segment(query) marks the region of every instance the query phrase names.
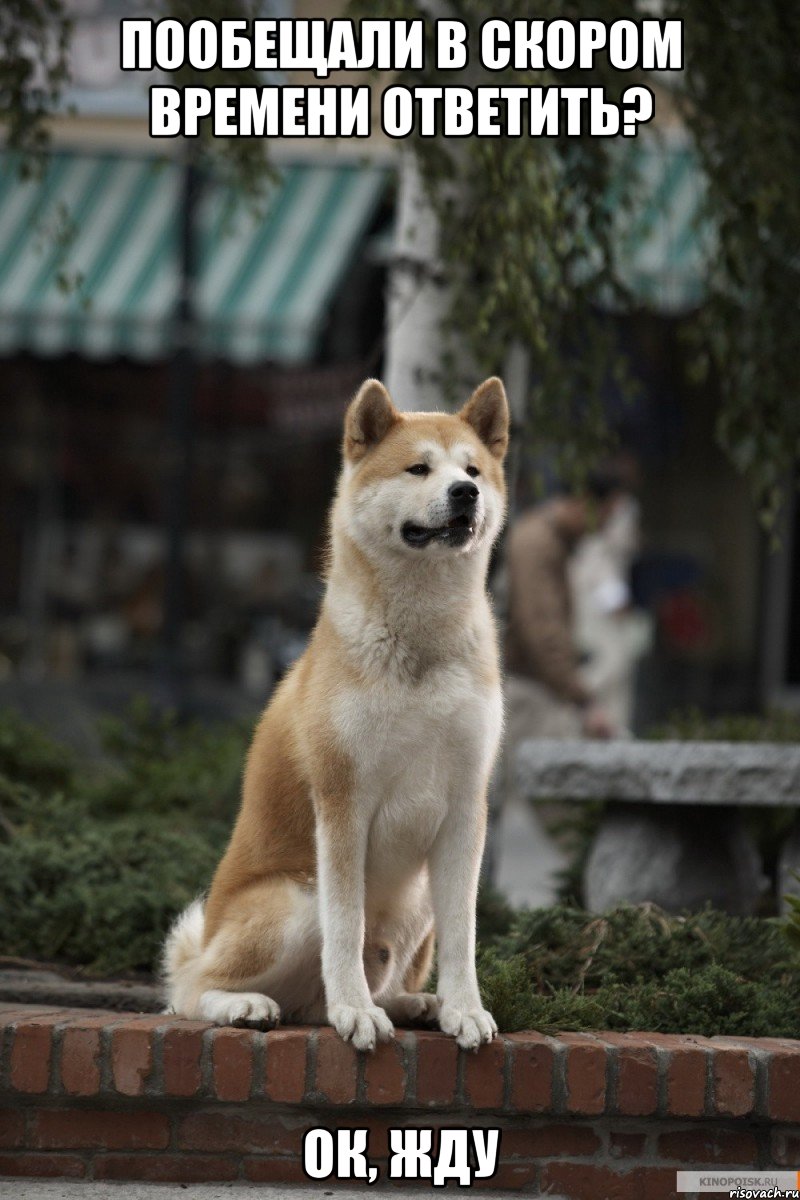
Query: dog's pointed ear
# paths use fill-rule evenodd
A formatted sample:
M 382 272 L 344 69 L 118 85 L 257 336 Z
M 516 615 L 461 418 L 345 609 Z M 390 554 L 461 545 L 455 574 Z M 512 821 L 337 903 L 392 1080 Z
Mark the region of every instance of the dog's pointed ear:
M 347 410 L 344 431 L 344 453 L 346 458 L 353 462 L 360 460 L 368 451 L 379 443 L 396 423 L 401 420 L 401 415 L 395 408 L 385 386 L 377 379 L 369 379 L 364 382 Z
M 490 377 L 479 386 L 466 404 L 460 411 L 459 416 L 472 427 L 494 457 L 503 460 L 508 447 L 510 414 L 503 382 L 498 377 Z

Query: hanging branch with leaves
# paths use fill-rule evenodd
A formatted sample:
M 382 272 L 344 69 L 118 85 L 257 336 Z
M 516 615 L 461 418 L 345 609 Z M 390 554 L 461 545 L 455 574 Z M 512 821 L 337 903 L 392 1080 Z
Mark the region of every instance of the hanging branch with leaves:
M 744 0 L 672 0 L 660 16 L 684 20 L 685 70 L 660 80 L 672 88 L 707 184 L 704 218 L 712 224 L 716 240 L 704 302 L 693 323 L 694 369 L 714 374 L 720 393 L 717 428 L 720 445 L 747 479 L 764 524 L 773 524 L 800 448 L 800 413 L 795 366 L 800 320 L 800 78 L 800 9 L 786 0 L 751 5 Z M 554 449 L 562 473 L 575 480 L 608 444 L 609 434 L 600 392 L 611 380 L 624 389 L 630 383 L 599 299 L 622 311 L 629 302 L 619 269 L 614 220 L 632 204 L 631 179 L 619 170 L 617 138 L 463 138 L 456 152 L 442 139 L 416 139 L 414 149 L 441 227 L 441 257 L 453 288 L 450 324 L 485 371 L 500 371 L 508 346 L 517 339 L 530 350 L 533 380 L 528 407 L 528 438 Z M 503 86 L 602 86 L 613 99 L 627 86 L 654 81 L 614 69 L 598 54 L 593 71 L 494 72 L 482 82 Z M 530 19 L 530 8 L 519 0 L 499 0 L 488 14 L 484 0 L 448 0 L 447 16 L 467 23 L 474 48 L 484 18 Z M 356 0 L 356 16 L 429 17 L 427 0 L 393 0 L 389 7 Z M 402 77 L 407 86 L 475 83 L 473 62 L 471 78 L 435 69 L 435 54 L 428 52 L 424 71 Z M 570 0 L 539 0 L 536 18 L 578 20 L 598 13 Z M 607 0 L 602 19 L 630 18 L 630 5 Z M 443 379 L 453 365 L 443 362 Z

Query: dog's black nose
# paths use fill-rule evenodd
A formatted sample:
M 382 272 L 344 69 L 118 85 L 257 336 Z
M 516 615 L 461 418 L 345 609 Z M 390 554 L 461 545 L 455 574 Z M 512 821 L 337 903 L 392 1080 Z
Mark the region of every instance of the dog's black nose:
M 462 511 L 467 510 L 475 505 L 479 494 L 479 489 L 473 482 L 466 480 L 451 484 L 448 490 L 448 494 L 452 507 Z

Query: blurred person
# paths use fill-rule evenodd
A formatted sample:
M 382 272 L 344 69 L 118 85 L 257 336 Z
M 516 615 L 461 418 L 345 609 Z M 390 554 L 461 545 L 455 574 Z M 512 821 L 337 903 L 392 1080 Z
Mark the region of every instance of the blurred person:
M 540 812 L 527 804 L 515 780 L 515 758 L 520 743 L 529 738 L 614 737 L 616 725 L 581 674 L 575 636 L 570 560 L 582 541 L 593 529 L 604 528 L 625 488 L 615 471 L 592 474 L 585 494 L 561 493 L 523 513 L 510 528 L 506 547 L 505 585 L 508 622 L 505 643 L 505 729 L 502 753 L 492 790 L 485 874 L 514 907 L 536 907 L 556 903 L 558 874 L 567 866 L 564 850 L 549 832 Z
M 632 493 L 619 496 L 604 527 L 583 538 L 570 562 L 570 578 L 575 618 L 575 636 L 581 663 L 580 672 L 584 683 L 617 730 L 626 732 L 631 730 L 636 666 L 649 648 L 652 640 L 652 621 L 648 614 L 633 606 L 630 581 L 632 563 L 641 546 L 640 504 Z
M 588 533 L 604 528 L 624 494 L 624 484 L 617 470 L 608 469 L 591 474 L 585 494 L 561 493 L 524 513 L 510 529 L 507 551 L 508 625 L 505 649 L 506 667 L 506 745 L 511 751 L 522 737 L 612 737 L 619 731 L 581 671 L 575 636 L 573 595 L 569 562 Z
M 592 474 L 585 494 L 562 493 L 523 513 L 510 529 L 506 554 L 506 577 L 508 624 L 505 646 L 505 731 L 502 754 L 492 792 L 486 874 L 514 906 L 535 907 L 556 903 L 558 873 L 566 866 L 566 856 L 539 812 L 527 804 L 515 781 L 515 761 L 519 744 L 527 738 L 608 738 L 616 735 L 618 728 L 581 673 L 575 637 L 570 561 L 580 543 L 593 529 L 604 528 L 624 490 L 623 482 L 614 471 Z

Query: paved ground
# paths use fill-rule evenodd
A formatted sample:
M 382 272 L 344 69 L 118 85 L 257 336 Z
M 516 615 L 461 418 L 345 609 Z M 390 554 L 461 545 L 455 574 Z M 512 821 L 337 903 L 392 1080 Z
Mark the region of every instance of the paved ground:
M 0 1196 L 5 1200 L 188 1200 L 231 1200 L 235 1197 L 252 1194 L 270 1200 L 287 1197 L 291 1200 L 317 1200 L 321 1197 L 333 1197 L 337 1200 L 362 1200 L 367 1192 L 364 1188 L 357 1190 L 343 1187 L 331 1188 L 320 1182 L 308 1187 L 283 1184 L 237 1184 L 189 1185 L 137 1183 L 89 1183 L 78 1181 L 48 1181 L 0 1180 Z M 390 1194 L 405 1200 L 430 1200 L 440 1189 L 412 1189 L 405 1187 L 400 1190 L 387 1184 Z M 494 1191 L 489 1194 L 498 1200 L 519 1196 L 518 1192 Z M 388 1189 L 377 1186 L 369 1189 L 367 1194 L 386 1193 Z M 547 1200 L 560 1200 L 551 1195 Z
M 555 874 L 566 864 L 564 856 L 545 829 L 533 806 L 528 802 L 516 799 L 505 804 L 499 817 L 495 852 L 496 860 L 495 865 L 494 884 L 513 906 L 533 908 L 550 905 L 555 902 L 556 890 Z

